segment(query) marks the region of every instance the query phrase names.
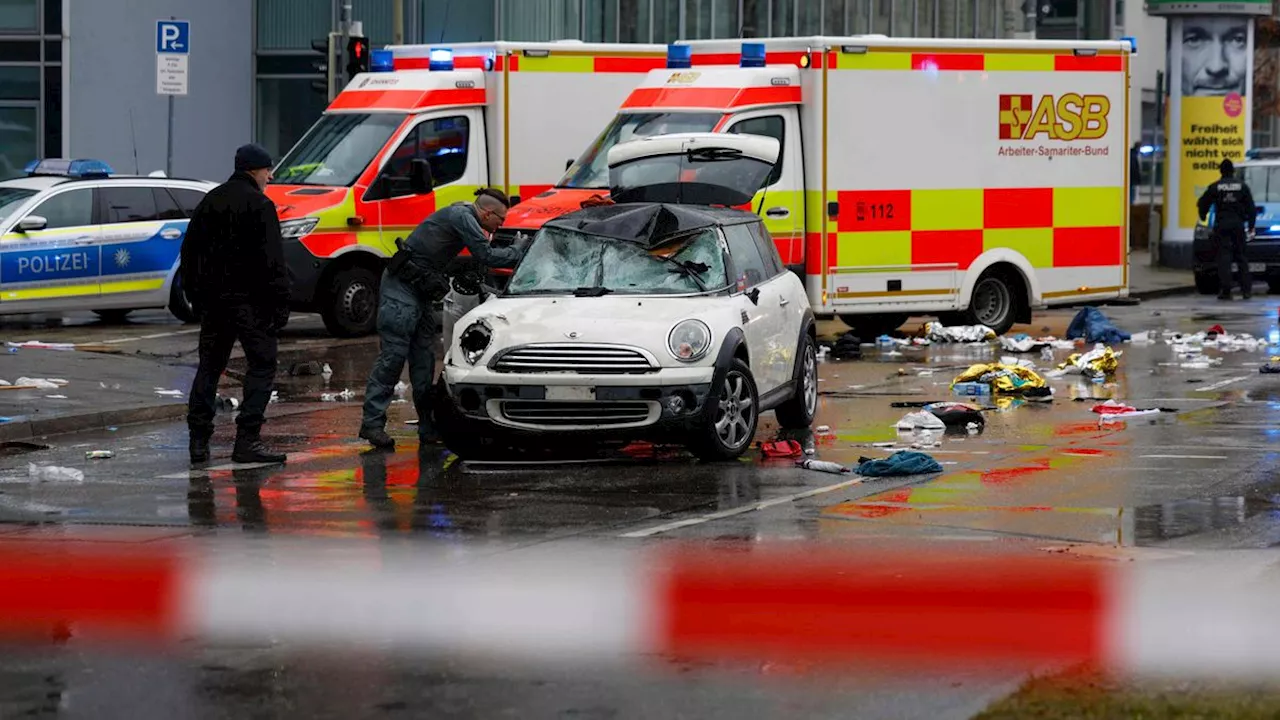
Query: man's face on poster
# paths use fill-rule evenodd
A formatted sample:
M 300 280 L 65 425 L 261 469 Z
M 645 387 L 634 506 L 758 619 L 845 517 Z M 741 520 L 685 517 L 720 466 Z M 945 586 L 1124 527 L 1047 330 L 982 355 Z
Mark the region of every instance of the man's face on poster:
M 1245 94 L 1244 84 L 1248 68 L 1247 44 L 1248 20 L 1236 17 L 1206 17 L 1186 17 L 1182 23 L 1182 96 L 1221 96 L 1233 92 Z

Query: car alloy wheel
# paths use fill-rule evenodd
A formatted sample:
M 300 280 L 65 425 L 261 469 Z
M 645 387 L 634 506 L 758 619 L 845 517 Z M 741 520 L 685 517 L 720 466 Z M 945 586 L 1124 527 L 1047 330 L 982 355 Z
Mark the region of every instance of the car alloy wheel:
M 755 421 L 756 406 L 748 385 L 747 379 L 738 369 L 732 369 L 727 374 L 721 387 L 714 422 L 715 430 L 722 445 L 728 450 L 736 450 L 746 445 L 752 438 Z
M 803 394 L 803 400 L 806 413 L 810 418 L 816 414 L 817 396 L 818 398 L 817 381 L 816 358 L 813 343 L 806 343 L 801 390 Z

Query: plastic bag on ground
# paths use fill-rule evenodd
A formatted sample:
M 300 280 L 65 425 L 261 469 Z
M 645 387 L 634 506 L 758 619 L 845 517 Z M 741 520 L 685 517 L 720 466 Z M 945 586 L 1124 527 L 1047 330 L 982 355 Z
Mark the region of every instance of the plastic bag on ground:
M 34 463 L 28 463 L 28 475 L 34 481 L 57 481 L 84 482 L 84 473 L 79 469 L 55 466 L 39 466 Z
M 976 343 L 985 342 L 996 339 L 997 335 L 991 328 L 981 325 L 959 326 L 947 327 L 938 322 L 929 322 L 924 325 L 925 337 L 932 342 L 955 343 Z
M 1070 323 L 1066 335 L 1068 339 L 1083 338 L 1086 342 L 1097 343 L 1118 343 L 1127 341 L 1131 338 L 1130 334 L 1119 329 L 1100 311 L 1093 307 L 1084 307 L 1077 314 Z
M 943 421 L 930 412 L 918 411 L 907 414 L 896 423 L 896 429 L 900 431 L 931 430 L 941 430 L 945 429 L 945 425 Z
M 32 378 L 23 376 L 17 379 L 14 384 L 18 386 L 30 386 L 42 390 L 50 390 L 57 389 L 69 383 L 65 380 L 61 380 L 54 378 Z
M 855 470 L 858 475 L 869 477 L 891 477 L 915 475 L 942 472 L 943 468 L 936 460 L 926 453 L 911 451 L 899 451 L 887 458 L 879 459 L 865 459 L 859 463 Z

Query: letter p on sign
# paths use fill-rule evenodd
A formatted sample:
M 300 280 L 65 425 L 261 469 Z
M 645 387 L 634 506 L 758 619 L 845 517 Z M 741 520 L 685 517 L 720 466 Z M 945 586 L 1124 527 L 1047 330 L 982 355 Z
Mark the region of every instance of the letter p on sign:
M 176 20 L 159 20 L 156 25 L 156 53 L 180 54 L 184 55 L 189 54 L 189 22 Z

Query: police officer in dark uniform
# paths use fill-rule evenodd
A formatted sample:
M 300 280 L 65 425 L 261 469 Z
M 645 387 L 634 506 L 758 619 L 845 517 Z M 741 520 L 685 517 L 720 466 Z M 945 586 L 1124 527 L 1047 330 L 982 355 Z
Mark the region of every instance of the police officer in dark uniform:
M 1234 175 L 1234 165 L 1230 159 L 1223 159 L 1220 165 L 1221 178 L 1210 185 L 1199 199 L 1198 208 L 1200 219 L 1204 221 L 1210 209 L 1214 209 L 1215 216 L 1212 229 L 1215 237 L 1220 287 L 1219 299 L 1232 300 L 1232 280 L 1231 267 L 1233 260 L 1239 268 L 1242 296 L 1248 300 L 1252 294 L 1252 282 L 1245 254 L 1246 233 L 1253 234 L 1258 211 L 1248 185 Z
M 213 431 L 218 381 L 226 368 L 234 344 L 238 339 L 244 351 L 248 367 L 243 386 L 244 397 L 236 421 L 238 430 L 231 459 L 239 463 L 285 462 L 286 455 L 268 450 L 260 435 L 277 367 L 277 335 L 289 319 L 290 282 L 283 257 L 280 226 L 275 204 L 262 192 L 271 177 L 272 159 L 264 148 L 251 144 L 240 147 L 235 153 L 235 172 L 226 182 L 209 192 L 193 212 L 181 251 L 182 283 L 202 319 L 199 343 L 199 365 L 189 396 L 190 459 L 194 464 L 209 460 L 209 442 Z
M 433 305 L 444 298 L 450 287 L 449 276 L 456 266 L 454 261 L 465 246 L 476 260 L 488 267 L 514 267 L 521 253 L 514 247 L 491 247 L 485 234 L 496 231 L 505 220 L 509 203 L 505 194 L 493 188 L 481 188 L 474 203 L 459 202 L 437 210 L 413 231 L 389 263 L 381 278 L 377 327 L 382 347 L 368 379 L 359 436 L 378 448 L 394 448 L 394 440 L 385 431 L 386 413 L 406 359 L 409 364 L 413 401 L 417 412 L 420 444 L 425 445 L 439 441 L 432 422 L 432 393 L 435 377 L 435 344 L 440 332 Z

